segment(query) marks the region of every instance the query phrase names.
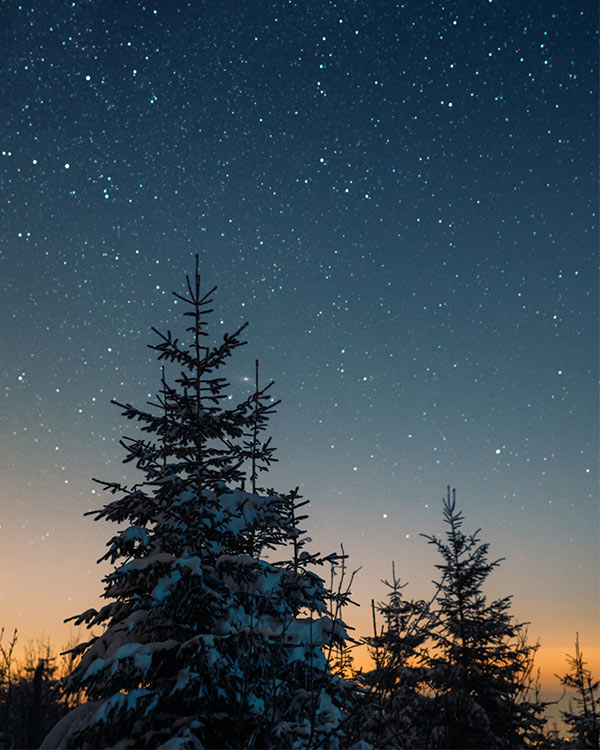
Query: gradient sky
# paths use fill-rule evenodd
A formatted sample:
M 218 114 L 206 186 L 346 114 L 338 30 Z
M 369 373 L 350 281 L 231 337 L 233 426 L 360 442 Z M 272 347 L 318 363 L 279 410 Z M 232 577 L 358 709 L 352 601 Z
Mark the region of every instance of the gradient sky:
M 125 475 L 118 439 L 133 432 L 109 399 L 141 404 L 159 387 L 160 369 L 147 344 L 155 341 L 149 327 L 183 329 L 171 291 L 182 291 L 197 251 L 206 288 L 218 284 L 212 330 L 215 338 L 249 320 L 248 343 L 226 372 L 236 393 L 246 392 L 256 356 L 282 403 L 271 426 L 280 461 L 264 482 L 284 492 L 297 485 L 312 502 L 308 531 L 324 553 L 343 543 L 353 568 L 361 566 L 353 591 L 362 608 L 346 615 L 366 635 L 369 625 L 368 602 L 386 595 L 379 579 L 390 576 L 392 559 L 411 596 L 427 597 L 437 558 L 418 533 L 442 532 L 441 499 L 447 484 L 454 486 L 469 529 L 481 528 L 493 556 L 507 558 L 487 586 L 489 596 L 514 594 L 513 611 L 541 641 L 540 663 L 549 684 L 579 630 L 583 655 L 598 658 L 598 555 L 597 4 L 573 0 L 524 3 L 520 0 L 285 2 L 79 0 L 19 3 L 8 0 L 2 8 L 0 185 L 0 341 L 3 401 L 0 417 L 0 623 L 30 639 L 44 632 L 62 646 L 68 632 L 61 620 L 97 604 L 102 572 L 95 563 L 113 529 L 82 517 L 102 502 L 91 477 L 117 481 Z

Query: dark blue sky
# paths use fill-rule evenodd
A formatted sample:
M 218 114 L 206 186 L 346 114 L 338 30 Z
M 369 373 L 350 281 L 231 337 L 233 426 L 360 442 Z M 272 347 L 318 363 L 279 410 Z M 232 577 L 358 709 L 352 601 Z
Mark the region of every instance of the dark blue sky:
M 356 586 L 360 602 L 384 595 L 378 581 L 389 574 L 391 559 L 416 596 L 424 595 L 436 561 L 418 533 L 439 530 L 444 487 L 454 485 L 466 517 L 507 561 L 497 575 L 499 594 L 515 592 L 515 610 L 550 649 L 568 650 L 576 630 L 592 639 L 598 612 L 597 574 L 598 552 L 597 18 L 594 3 L 468 0 L 453 2 L 129 2 L 5 2 L 2 25 L 0 251 L 2 377 L 2 565 L 21 554 L 29 560 L 6 588 L 2 624 L 54 632 L 55 622 L 86 607 L 101 588 L 94 564 L 109 533 L 81 516 L 98 502 L 90 476 L 111 480 L 122 476 L 118 438 L 129 431 L 109 398 L 142 403 L 159 385 L 160 369 L 145 345 L 153 341 L 150 329 L 182 326 L 169 292 L 181 291 L 197 251 L 207 288 L 217 283 L 214 337 L 249 319 L 249 345 L 232 363 L 228 374 L 238 394 L 247 388 L 255 356 L 283 402 L 272 425 L 280 459 L 270 482 L 281 491 L 299 484 L 312 503 L 313 538 L 324 550 L 343 542 L 354 566 L 364 565 Z

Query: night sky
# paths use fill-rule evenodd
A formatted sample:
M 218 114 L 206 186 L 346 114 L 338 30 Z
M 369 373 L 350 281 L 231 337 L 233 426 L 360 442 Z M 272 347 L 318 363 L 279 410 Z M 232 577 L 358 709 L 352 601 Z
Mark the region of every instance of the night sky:
M 333 551 L 342 543 L 358 573 L 353 596 L 363 607 L 345 616 L 367 635 L 370 598 L 383 599 L 393 559 L 410 597 L 430 594 L 436 553 L 418 534 L 442 532 L 441 499 L 447 485 L 455 486 L 468 531 L 481 527 L 493 557 L 507 557 L 486 588 L 490 596 L 514 594 L 513 611 L 542 643 L 539 661 L 549 682 L 579 632 L 586 658 L 597 648 L 598 587 L 598 375 L 596 3 L 579 0 L 512 0 L 289 2 L 78 0 L 22 3 L 6 0 L 1 10 L 0 277 L 2 404 L 0 415 L 0 624 L 33 639 L 43 632 L 62 646 L 68 630 L 61 620 L 97 604 L 102 569 L 96 564 L 113 529 L 82 516 L 104 501 L 91 477 L 117 482 L 126 475 L 118 439 L 135 431 L 109 399 L 141 405 L 160 387 L 160 368 L 147 344 L 156 342 L 150 326 L 182 332 L 181 309 L 170 292 L 182 292 L 198 252 L 205 290 L 218 284 L 211 327 L 215 341 L 248 319 L 248 343 L 226 370 L 236 395 L 251 387 L 255 357 L 282 403 L 271 424 L 279 462 L 263 483 L 284 492 L 296 486 L 311 502 L 308 529 L 317 549 Z

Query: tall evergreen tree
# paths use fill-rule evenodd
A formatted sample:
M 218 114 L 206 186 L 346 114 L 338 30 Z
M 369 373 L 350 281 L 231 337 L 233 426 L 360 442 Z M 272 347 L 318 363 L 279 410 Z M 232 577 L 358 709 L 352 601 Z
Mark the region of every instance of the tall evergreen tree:
M 533 659 L 538 646 L 527 644 L 525 625 L 515 623 L 509 612 L 511 596 L 488 602 L 482 588 L 490 573 L 501 563 L 501 559 L 490 562 L 488 558 L 489 544 L 479 543 L 479 530 L 467 536 L 462 530 L 463 514 L 456 510 L 455 492 L 449 489 L 443 503 L 444 519 L 448 527 L 445 540 L 434 536 L 424 535 L 438 550 L 444 562 L 435 566 L 442 572 L 437 600 L 437 625 L 432 633 L 433 647 L 427 661 L 429 668 L 428 682 L 435 699 L 436 714 L 439 719 L 433 746 L 447 748 L 515 748 L 537 746 L 543 735 L 543 706 L 537 699 L 533 685 Z
M 171 386 L 164 373 L 158 395 L 148 411 L 120 403 L 124 416 L 137 422 L 148 437 L 124 438 L 125 462 L 134 462 L 144 480 L 131 486 L 102 481 L 105 490 L 118 497 L 93 513 L 96 519 L 120 524 L 103 557 L 115 568 L 104 578 L 106 605 L 70 619 L 103 632 L 73 649 L 82 659 L 65 681 L 66 692 L 84 690 L 88 701 L 65 718 L 45 740 L 46 747 L 167 747 L 172 748 L 337 747 L 342 733 L 341 724 L 349 691 L 347 683 L 330 669 L 329 656 L 347 637 L 337 613 L 349 594 L 330 590 L 314 566 L 341 566 L 341 555 L 309 553 L 298 510 L 303 504 L 296 492 L 281 494 L 257 488 L 258 471 L 273 461 L 273 447 L 260 437 L 276 404 L 270 397 L 270 385 L 255 389 L 251 396 L 230 408 L 221 368 L 242 342 L 243 326 L 216 346 L 204 345 L 212 292 L 201 294 L 197 257 L 195 275 L 187 280 L 187 294 L 174 295 L 186 305 L 186 342 L 156 330 L 158 359 L 180 372 Z M 249 463 L 251 487 L 244 490 Z
M 600 744 L 600 681 L 594 679 L 590 670 L 586 668 L 586 663 L 583 659 L 583 655 L 579 647 L 579 637 L 577 633 L 575 644 L 575 656 L 566 655 L 570 670 L 562 676 L 558 676 L 561 683 L 564 687 L 575 692 L 574 698 L 570 701 L 569 710 L 561 712 L 563 719 L 569 728 L 570 741 L 567 746 L 579 748 L 598 748 Z

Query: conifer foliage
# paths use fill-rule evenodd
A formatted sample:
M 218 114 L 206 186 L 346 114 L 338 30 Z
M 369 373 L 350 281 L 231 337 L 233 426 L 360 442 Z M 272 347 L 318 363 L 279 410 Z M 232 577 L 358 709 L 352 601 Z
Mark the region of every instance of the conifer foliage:
M 159 342 L 152 346 L 161 362 L 178 373 L 171 385 L 164 373 L 156 401 L 146 410 L 118 403 L 126 417 L 137 422 L 145 436 L 122 440 L 126 462 L 134 462 L 144 480 L 129 487 L 116 482 L 101 482 L 115 498 L 93 514 L 95 518 L 119 524 L 104 557 L 114 568 L 104 579 L 106 605 L 70 619 L 103 632 L 75 648 L 82 660 L 65 681 L 66 691 L 84 690 L 87 700 L 60 723 L 44 743 L 49 747 L 167 747 L 171 748 L 338 747 L 349 688 L 330 668 L 330 655 L 345 644 L 346 633 L 337 613 L 349 594 L 331 590 L 317 573 L 318 566 L 343 567 L 343 555 L 309 553 L 298 510 L 303 505 L 297 493 L 280 494 L 257 487 L 258 472 L 274 461 L 271 442 L 260 437 L 276 404 L 270 397 L 271 384 L 258 388 L 258 369 L 254 393 L 234 406 L 227 396 L 229 385 L 220 370 L 242 342 L 243 326 L 215 346 L 206 345 L 206 329 L 213 291 L 201 294 L 197 257 L 195 275 L 187 280 L 187 294 L 175 295 L 186 307 L 186 344 L 171 333 L 155 331 Z
M 456 509 L 455 491 L 449 489 L 443 507 L 447 530 L 445 539 L 424 535 L 438 550 L 444 562 L 435 566 L 443 573 L 438 585 L 436 624 L 430 635 L 434 647 L 426 661 L 429 670 L 428 685 L 435 698 L 434 709 L 439 721 L 432 741 L 434 747 L 455 748 L 514 748 L 536 746 L 542 735 L 544 721 L 542 715 L 544 706 L 537 701 L 532 674 L 534 656 L 538 647 L 527 643 L 525 626 L 514 622 L 510 612 L 511 596 L 488 602 L 483 590 L 483 584 L 502 559 L 490 562 L 488 558 L 489 544 L 479 542 L 478 530 L 469 536 L 462 531 L 463 514 Z
M 579 637 L 577 633 L 575 644 L 575 656 L 567 656 L 569 668 L 568 672 L 561 676 L 557 675 L 563 687 L 575 692 L 574 699 L 570 700 L 569 710 L 561 712 L 565 724 L 569 727 L 570 741 L 566 747 L 589 748 L 598 748 L 600 744 L 600 681 L 593 678 L 591 671 L 586 666 L 579 644 Z
M 423 664 L 423 649 L 433 626 L 431 602 L 410 600 L 403 595 L 406 585 L 396 575 L 395 564 L 392 564 L 392 579 L 382 581 L 388 589 L 387 600 L 376 604 L 372 600 L 373 636 L 363 639 L 368 647 L 374 668 L 359 677 L 364 689 L 364 716 L 361 721 L 362 737 L 377 748 L 420 748 L 429 746 L 429 730 L 433 708 L 432 698 L 426 694 L 425 680 L 427 671 Z M 378 626 L 377 614 L 384 622 Z

